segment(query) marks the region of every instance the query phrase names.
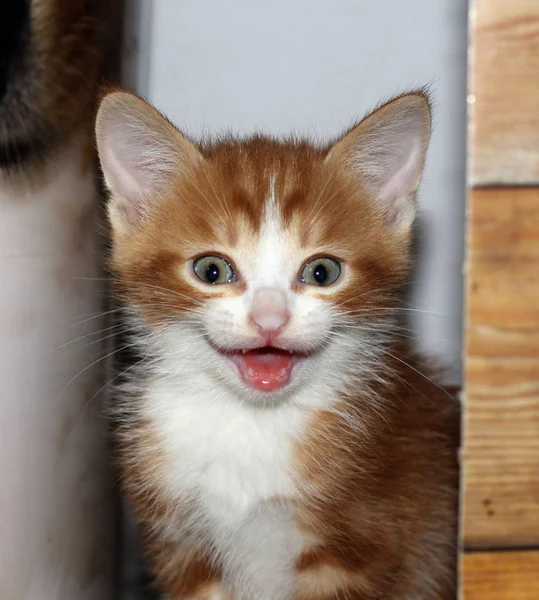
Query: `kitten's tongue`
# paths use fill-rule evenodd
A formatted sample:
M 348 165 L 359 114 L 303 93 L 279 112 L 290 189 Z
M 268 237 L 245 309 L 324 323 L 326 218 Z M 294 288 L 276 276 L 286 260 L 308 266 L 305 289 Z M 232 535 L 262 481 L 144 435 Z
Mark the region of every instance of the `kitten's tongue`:
M 262 391 L 271 391 L 282 387 L 288 383 L 293 365 L 291 354 L 288 352 L 273 348 L 260 349 L 252 350 L 240 355 L 238 363 L 239 370 L 243 380 L 248 385 Z

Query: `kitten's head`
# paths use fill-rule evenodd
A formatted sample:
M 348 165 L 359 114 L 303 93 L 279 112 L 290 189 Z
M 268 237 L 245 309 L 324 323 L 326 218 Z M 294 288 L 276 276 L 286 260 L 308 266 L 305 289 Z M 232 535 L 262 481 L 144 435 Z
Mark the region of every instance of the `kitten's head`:
M 430 130 L 430 109 L 424 94 L 417 92 L 398 97 L 375 111 L 332 144 L 321 148 L 301 140 L 278 141 L 260 136 L 245 140 L 226 139 L 202 146 L 192 143 L 156 110 L 134 95 L 114 91 L 103 99 L 97 119 L 97 141 L 104 177 L 111 193 L 108 208 L 113 244 L 111 262 L 121 294 L 144 324 L 149 338 L 171 371 L 216 381 L 250 399 L 282 398 L 314 380 L 338 383 L 346 374 L 373 373 L 383 355 L 383 340 L 394 311 L 396 294 L 409 272 L 411 230 L 416 210 L 415 195 L 423 167 Z

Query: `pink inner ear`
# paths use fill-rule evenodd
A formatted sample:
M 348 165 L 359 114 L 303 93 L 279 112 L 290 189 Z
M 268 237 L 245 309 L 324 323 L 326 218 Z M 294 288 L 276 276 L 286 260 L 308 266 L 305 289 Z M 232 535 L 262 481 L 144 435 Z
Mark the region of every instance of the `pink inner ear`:
M 393 225 L 397 223 L 401 215 L 415 210 L 412 196 L 415 192 L 423 164 L 420 148 L 420 141 L 411 139 L 408 148 L 404 147 L 401 153 L 396 153 L 393 164 L 388 165 L 389 174 L 385 180 L 379 183 L 380 187 L 377 191 L 377 196 L 386 206 L 386 212 L 389 223 Z
M 151 174 L 145 171 L 147 165 L 137 164 L 136 145 L 132 142 L 131 146 L 125 144 L 125 140 L 115 138 L 111 136 L 109 147 L 102 153 L 102 163 L 108 186 L 113 193 L 113 200 L 119 213 L 129 225 L 133 225 L 140 221 L 147 213 L 151 187 Z M 123 131 L 119 129 L 114 132 L 118 135 Z
M 415 196 L 423 168 L 430 135 L 430 115 L 428 105 L 425 99 L 411 94 L 391 102 L 374 112 L 346 134 L 331 151 L 328 158 L 337 159 L 348 169 L 352 171 L 386 218 L 389 224 L 396 228 L 409 228 L 414 219 L 416 209 Z
M 145 164 L 141 161 L 137 161 L 137 151 L 141 152 L 145 149 L 136 147 L 135 140 L 130 140 L 131 144 L 126 144 L 125 140 L 112 138 L 110 141 L 110 147 L 105 155 L 105 160 L 107 168 L 107 175 L 110 180 L 109 184 L 118 195 L 130 202 L 134 202 L 143 195 L 149 184 L 149 174 L 144 172 Z
M 124 201 L 117 204 L 118 209 L 125 220 L 125 221 L 131 225 L 136 225 L 147 215 L 146 204 L 141 198 L 130 201 Z
M 386 214 L 387 218 L 387 221 L 390 226 L 395 226 L 399 220 L 399 219 L 402 214 L 406 209 L 407 204 L 407 200 L 402 198 L 392 202 Z

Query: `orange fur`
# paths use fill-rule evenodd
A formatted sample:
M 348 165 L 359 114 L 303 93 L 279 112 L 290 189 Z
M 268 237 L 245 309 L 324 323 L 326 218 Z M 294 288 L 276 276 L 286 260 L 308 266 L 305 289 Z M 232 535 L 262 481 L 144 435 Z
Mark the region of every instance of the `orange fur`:
M 395 337 L 384 358 L 384 381 L 371 383 L 368 390 L 353 386 L 339 399 L 339 411 L 313 410 L 306 433 L 295 444 L 294 465 L 299 491 L 295 499 L 275 498 L 274 502 L 292 505 L 298 526 L 311 546 L 296 557 L 297 600 L 453 600 L 456 592 L 457 476 L 458 409 L 455 401 L 432 381 L 428 366 L 411 351 L 408 342 Z M 161 194 L 155 207 L 142 219 L 142 224 L 127 231 L 112 219 L 113 245 L 111 264 L 121 297 L 140 309 L 150 324 L 187 314 L 209 298 L 243 294 L 248 284 L 240 280 L 236 286 L 202 288 L 186 273 L 185 262 L 202 253 L 218 253 L 225 256 L 250 252 L 249 241 L 259 233 L 268 189 L 271 184 L 292 246 L 300 253 L 333 255 L 347 265 L 347 283 L 335 289 L 308 290 L 294 283 L 296 294 L 309 293 L 339 305 L 356 319 L 373 320 L 400 307 L 398 292 L 406 282 L 411 263 L 409 234 L 392 235 L 362 182 L 350 174 L 338 154 L 347 151 L 341 144 L 317 147 L 300 140 L 278 141 L 258 136 L 242 141 L 227 139 L 195 147 L 203 160 L 192 158 Z M 173 503 L 164 486 L 162 447 L 152 424 L 130 416 L 120 434 L 120 469 L 126 491 L 134 505 L 158 584 L 175 600 L 187 597 L 204 598 L 197 590 L 220 584 L 220 566 L 203 547 L 195 550 L 167 541 L 160 526 L 164 516 L 188 514 L 192 506 Z M 151 107 L 138 104 L 148 121 L 167 129 Z M 351 428 L 349 418 L 362 426 Z M 393 110 L 391 103 L 381 110 Z

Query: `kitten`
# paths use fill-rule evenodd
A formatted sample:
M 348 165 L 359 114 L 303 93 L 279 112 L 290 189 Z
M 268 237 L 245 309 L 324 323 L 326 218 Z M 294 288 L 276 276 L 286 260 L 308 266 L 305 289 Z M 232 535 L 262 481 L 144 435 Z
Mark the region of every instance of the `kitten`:
M 118 435 L 121 474 L 125 491 L 135 510 L 158 586 L 169 599 L 302 600 L 449 600 L 455 598 L 457 521 L 457 403 L 432 381 L 397 324 L 398 296 L 411 267 L 410 241 L 416 208 L 415 198 L 430 134 L 430 108 L 423 92 L 410 93 L 386 103 L 332 144 L 322 148 L 300 140 L 279 141 L 259 136 L 244 140 L 229 138 L 202 145 L 194 144 L 151 106 L 131 94 L 116 91 L 105 97 L 98 112 L 96 135 L 101 164 L 110 195 L 108 209 L 112 238 L 111 262 L 133 344 L 144 358 L 130 372 L 114 410 L 121 423 Z

